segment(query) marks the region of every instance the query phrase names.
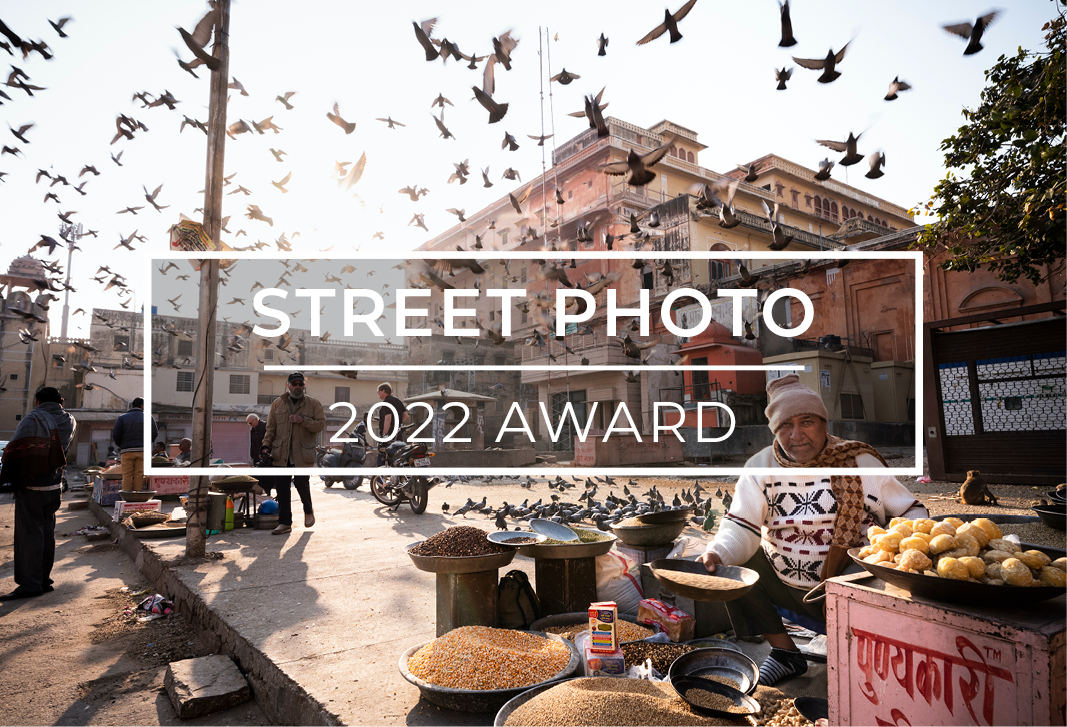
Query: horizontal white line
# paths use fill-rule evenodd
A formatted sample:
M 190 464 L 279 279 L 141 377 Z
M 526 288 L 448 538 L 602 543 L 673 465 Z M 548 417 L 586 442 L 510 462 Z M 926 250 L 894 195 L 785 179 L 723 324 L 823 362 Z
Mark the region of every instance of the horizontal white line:
M 863 476 L 922 476 L 922 467 L 902 468 L 834 468 L 812 469 L 791 468 L 787 469 L 730 467 L 555 467 L 551 468 L 531 467 L 504 468 L 467 466 L 462 467 L 348 468 L 255 468 L 251 467 L 203 468 L 184 467 L 170 468 L 146 466 L 144 474 L 154 476 L 208 476 L 212 477 L 246 475 L 258 478 L 269 476 L 371 476 L 377 474 L 390 475 L 449 476 L 495 476 L 549 478 L 557 476 L 575 476 L 652 477 L 658 478 L 675 477 L 703 479 L 724 475 L 776 476 L 789 478 L 848 474 Z
M 816 259 L 921 259 L 922 251 L 851 251 L 829 248 L 823 251 L 781 253 L 769 251 L 675 252 L 652 250 L 640 252 L 626 251 L 583 251 L 565 252 L 517 251 L 413 251 L 401 256 L 370 252 L 346 252 L 342 254 L 315 258 L 319 260 L 372 260 L 385 261 L 455 259 L 499 260 L 512 259 L 528 260 L 613 259 L 729 260 L 764 259 L 781 260 Z M 303 258 L 295 252 L 291 254 L 265 255 L 258 251 L 210 251 L 194 252 L 175 251 L 166 253 L 153 253 L 147 258 L 151 261 L 221 259 L 272 261 L 300 259 L 309 260 L 314 258 Z M 310 252 L 302 249 L 303 254 Z
M 338 371 L 489 371 L 562 371 L 566 370 L 585 371 L 632 371 L 636 370 L 661 371 L 699 370 L 706 371 L 803 371 L 805 367 L 798 365 L 645 365 L 636 363 L 632 365 L 431 365 L 369 365 L 365 366 L 351 365 L 347 366 L 313 365 L 265 365 L 262 370 L 267 371 L 333 372 Z

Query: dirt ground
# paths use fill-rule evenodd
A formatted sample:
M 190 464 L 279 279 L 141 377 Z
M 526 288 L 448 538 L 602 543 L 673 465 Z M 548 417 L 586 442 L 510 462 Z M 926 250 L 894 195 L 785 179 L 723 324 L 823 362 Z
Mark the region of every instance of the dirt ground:
M 181 614 L 143 623 L 124 613 L 152 593 L 129 558 L 108 540 L 92 542 L 74 532 L 85 526 L 98 524 L 88 510 L 69 511 L 65 505 L 74 498 L 65 493 L 63 507 L 58 514 L 56 563 L 53 573 L 56 591 L 34 599 L 0 603 L 0 725 L 260 725 L 271 724 L 253 701 L 194 720 L 179 720 L 163 686 L 166 667 L 170 662 L 207 654 L 197 643 L 195 629 Z M 9 494 L 0 496 L 0 592 L 13 590 L 13 501 Z

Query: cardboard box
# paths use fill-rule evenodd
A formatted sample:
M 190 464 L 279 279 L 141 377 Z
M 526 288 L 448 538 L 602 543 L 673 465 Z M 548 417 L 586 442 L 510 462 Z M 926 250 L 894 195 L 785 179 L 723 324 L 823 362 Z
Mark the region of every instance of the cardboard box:
M 583 650 L 583 667 L 586 676 L 625 677 L 626 671 L 623 652 L 618 648 L 612 653 L 595 652 L 587 645 Z
M 120 499 L 121 487 L 121 479 L 105 479 L 96 475 L 94 480 L 93 499 L 97 503 L 104 508 L 113 506 Z
M 612 601 L 591 603 L 588 610 L 590 640 L 588 649 L 592 652 L 611 654 L 618 650 L 617 623 L 618 614 L 616 602 Z
M 118 521 L 127 515 L 133 512 L 154 511 L 161 511 L 161 500 L 153 499 L 145 502 L 126 502 L 120 500 L 114 503 L 114 520 Z
M 695 618 L 691 615 L 682 610 L 656 599 L 644 599 L 639 602 L 638 617 L 637 622 L 647 624 L 658 623 L 673 642 L 681 642 L 690 640 L 694 638 Z

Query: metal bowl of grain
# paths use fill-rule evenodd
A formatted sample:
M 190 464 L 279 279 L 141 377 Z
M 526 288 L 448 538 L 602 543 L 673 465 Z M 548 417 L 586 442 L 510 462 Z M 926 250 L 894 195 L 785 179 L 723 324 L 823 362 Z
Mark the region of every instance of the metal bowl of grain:
M 157 493 L 157 491 L 145 490 L 139 491 L 122 491 L 120 494 L 122 500 L 126 502 L 140 503 L 150 501 Z
M 658 582 L 673 593 L 697 601 L 727 602 L 741 597 L 748 593 L 759 579 L 759 574 L 752 570 L 738 566 L 717 566 L 714 574 L 708 573 L 704 565 L 695 561 L 675 559 L 658 559 L 649 564 L 650 569 Z
M 638 522 L 635 517 L 622 522 L 627 524 L 617 523 L 611 526 L 612 532 L 625 544 L 633 546 L 658 546 L 671 544 L 680 534 L 687 525 L 683 515 L 683 520 L 657 524 L 653 523 L 649 524 Z M 633 520 L 634 524 L 628 524 Z
M 694 711 L 706 716 L 734 718 L 757 714 L 761 710 L 759 702 L 737 689 L 725 683 L 701 677 L 687 675 L 673 678 L 670 682 L 675 691 Z
M 442 686 L 428 682 L 412 674 L 408 667 L 411 657 L 430 642 L 411 647 L 402 654 L 399 661 L 399 667 L 402 677 L 419 688 L 422 698 L 436 706 L 460 712 L 489 713 L 495 712 L 511 700 L 531 689 L 546 688 L 571 677 L 581 664 L 581 658 L 573 644 L 557 635 L 540 632 L 522 632 L 562 643 L 569 649 L 570 657 L 565 667 L 549 679 L 519 687 L 500 689 L 459 689 Z
M 729 686 L 738 685 L 734 688 L 746 694 L 752 694 L 758 685 L 759 671 L 754 661 L 743 653 L 729 649 L 713 648 L 705 648 L 692 650 L 678 657 L 669 668 L 668 677 L 671 682 L 684 677 L 700 677 L 714 681 L 727 680 L 721 682 Z
M 548 559 L 567 559 L 590 558 L 605 554 L 610 550 L 617 540 L 614 534 L 573 527 L 572 529 L 579 537 L 579 541 L 575 543 L 557 543 L 550 539 L 539 544 L 521 546 L 517 551 L 519 555 L 526 557 Z

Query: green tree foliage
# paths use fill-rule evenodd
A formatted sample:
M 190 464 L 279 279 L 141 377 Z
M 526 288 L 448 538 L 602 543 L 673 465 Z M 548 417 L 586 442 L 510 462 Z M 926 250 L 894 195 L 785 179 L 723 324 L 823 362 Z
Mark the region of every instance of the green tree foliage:
M 949 174 L 935 188 L 932 199 L 923 206 L 940 220 L 927 226 L 914 245 L 936 253 L 946 249 L 951 255 L 940 264 L 944 270 L 973 271 L 985 266 L 1001 280 L 1011 283 L 1024 276 L 1037 284 L 1063 266 L 1067 234 L 1065 200 L 1065 141 L 1067 80 L 1065 19 L 1062 15 L 1044 25 L 1046 48 L 1041 52 L 1020 51 L 1013 57 L 1002 56 L 986 74 L 987 86 L 982 92 L 982 103 L 976 110 L 962 110 L 968 123 L 941 144 Z M 1047 273 L 1040 268 L 1049 265 Z

